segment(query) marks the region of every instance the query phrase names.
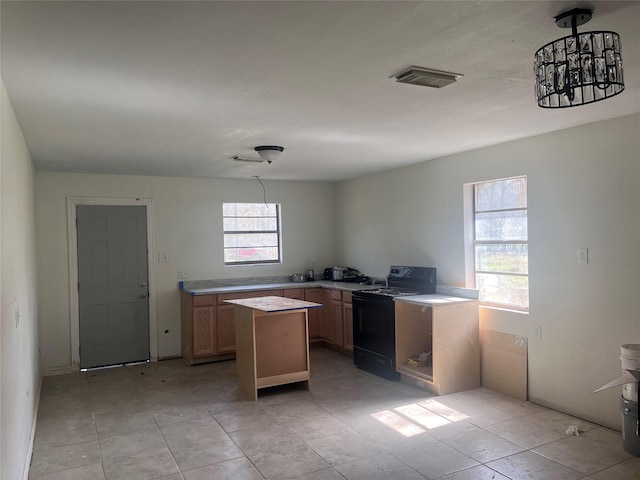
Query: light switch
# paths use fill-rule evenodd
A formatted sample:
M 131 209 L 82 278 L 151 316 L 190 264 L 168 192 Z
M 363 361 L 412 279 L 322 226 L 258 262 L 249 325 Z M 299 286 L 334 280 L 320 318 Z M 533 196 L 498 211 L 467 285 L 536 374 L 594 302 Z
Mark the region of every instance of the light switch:
M 539 339 L 541 339 L 541 325 L 539 324 L 534 324 L 533 327 L 534 332 L 534 336 Z
M 580 264 L 587 264 L 588 262 L 588 248 L 584 247 L 581 247 L 577 249 L 577 263 Z
M 158 256 L 158 262 L 161 263 L 168 263 L 169 261 L 169 257 L 167 253 L 159 253 Z

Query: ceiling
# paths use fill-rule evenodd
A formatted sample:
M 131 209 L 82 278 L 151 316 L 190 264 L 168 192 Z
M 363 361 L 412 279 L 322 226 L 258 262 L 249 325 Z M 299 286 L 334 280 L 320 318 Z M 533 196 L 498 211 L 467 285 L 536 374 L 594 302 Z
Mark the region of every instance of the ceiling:
M 47 171 L 206 177 L 339 181 L 486 146 L 640 111 L 640 2 L 459 1 L 315 2 L 232 1 L 228 2 L 126 2 L 1 2 L 1 73 L 36 168 Z M 571 109 L 548 110 L 537 107 L 533 92 L 532 55 L 540 46 L 569 33 L 556 27 L 553 17 L 576 6 L 594 10 L 593 20 L 578 31 L 613 30 L 621 35 L 626 91 L 612 99 Z M 464 74 L 455 84 L 439 89 L 396 83 L 390 76 L 412 65 Z M 263 144 L 285 146 L 283 156 L 271 165 L 233 162 L 232 157 L 259 158 L 252 148 Z

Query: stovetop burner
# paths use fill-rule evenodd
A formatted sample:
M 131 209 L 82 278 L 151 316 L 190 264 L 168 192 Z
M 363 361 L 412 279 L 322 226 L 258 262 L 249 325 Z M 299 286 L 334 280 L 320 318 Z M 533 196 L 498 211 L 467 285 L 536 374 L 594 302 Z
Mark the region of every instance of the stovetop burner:
M 395 266 L 391 266 L 386 286 L 378 288 L 363 290 L 357 293 L 355 291 L 353 295 L 361 295 L 373 297 L 391 297 L 426 294 L 435 293 L 436 281 L 436 269 L 429 267 Z
M 383 287 L 375 289 L 368 289 L 361 291 L 361 293 L 377 295 L 387 296 L 391 297 L 409 295 L 417 295 L 421 293 L 418 291 L 392 287 Z

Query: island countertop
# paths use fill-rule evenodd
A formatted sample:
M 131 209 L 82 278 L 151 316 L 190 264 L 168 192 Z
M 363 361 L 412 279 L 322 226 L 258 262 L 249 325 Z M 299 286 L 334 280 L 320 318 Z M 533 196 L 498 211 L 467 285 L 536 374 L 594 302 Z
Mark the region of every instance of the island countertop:
M 225 300 L 225 302 L 250 308 L 270 313 L 310 308 L 318 308 L 324 306 L 318 303 L 283 297 L 275 296 L 265 296 L 261 297 L 239 299 Z

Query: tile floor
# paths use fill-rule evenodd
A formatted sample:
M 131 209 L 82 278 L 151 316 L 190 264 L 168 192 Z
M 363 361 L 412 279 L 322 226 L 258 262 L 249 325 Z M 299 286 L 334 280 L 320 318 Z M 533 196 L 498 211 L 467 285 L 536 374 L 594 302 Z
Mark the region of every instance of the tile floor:
M 351 359 L 324 348 L 311 348 L 312 379 L 309 392 L 297 385 L 262 392 L 257 402 L 247 401 L 237 390 L 234 361 L 187 367 L 181 360 L 46 378 L 43 384 L 30 475 L 31 480 L 163 479 L 168 480 L 226 479 L 383 480 L 438 479 L 445 480 L 640 479 L 640 459 L 623 452 L 620 433 L 557 412 L 482 389 L 438 397 L 398 382 L 390 382 L 354 368 Z M 566 435 L 565 429 L 577 424 L 583 432 L 580 436 Z

